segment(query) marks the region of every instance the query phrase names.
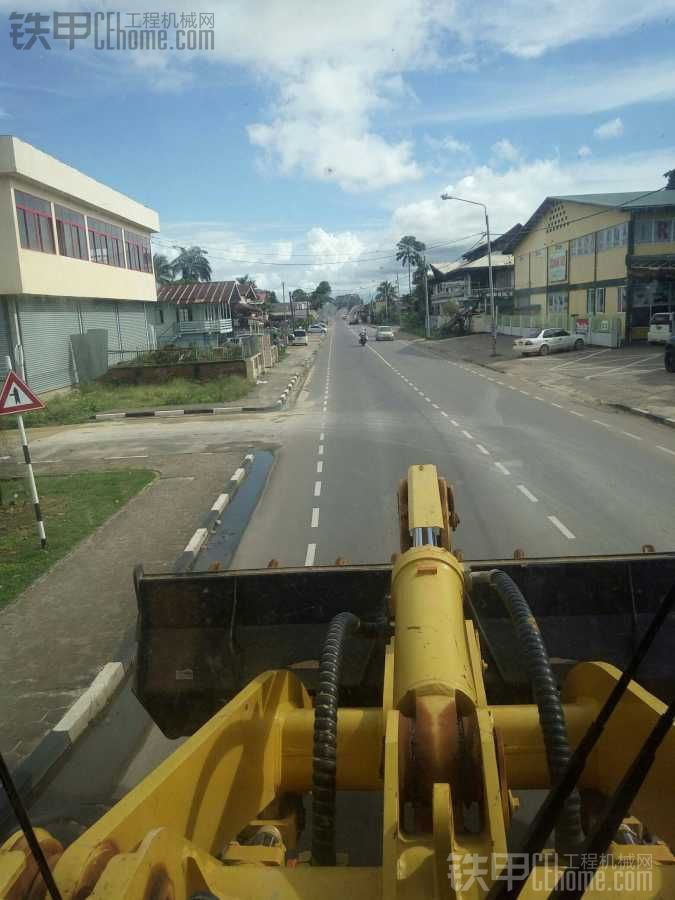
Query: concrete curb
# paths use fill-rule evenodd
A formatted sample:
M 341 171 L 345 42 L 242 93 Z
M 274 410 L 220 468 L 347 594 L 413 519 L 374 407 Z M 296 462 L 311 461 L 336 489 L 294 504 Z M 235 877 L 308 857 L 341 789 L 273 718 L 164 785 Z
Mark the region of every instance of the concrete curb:
M 624 404 L 608 401 L 597 401 L 602 405 L 648 419 L 657 423 L 665 425 L 666 427 L 675 428 L 675 418 L 671 418 L 660 415 L 641 408 L 634 407 Z
M 103 666 L 90 685 L 59 721 L 12 773 L 17 789 L 26 805 L 30 802 L 94 720 L 108 704 L 132 669 L 134 661 L 133 655 L 129 655 L 126 659 L 110 662 Z M 16 822 L 13 810 L 4 792 L 0 792 L 0 835 L 5 835 L 19 826 Z
M 98 421 L 108 421 L 129 418 L 171 418 L 192 415 L 220 415 L 276 411 L 283 407 L 303 373 L 296 373 L 291 378 L 286 387 L 273 404 L 261 406 L 213 407 L 194 409 L 181 408 L 171 409 L 133 411 L 103 413 L 95 414 L 94 419 Z
M 237 468 L 226 484 L 224 489 L 215 500 L 210 509 L 203 518 L 201 525 L 196 530 L 183 551 L 174 563 L 173 573 L 185 573 L 191 571 L 198 556 L 211 531 L 219 521 L 224 511 L 232 500 L 244 480 L 255 457 L 251 452 L 244 457 L 241 466 Z

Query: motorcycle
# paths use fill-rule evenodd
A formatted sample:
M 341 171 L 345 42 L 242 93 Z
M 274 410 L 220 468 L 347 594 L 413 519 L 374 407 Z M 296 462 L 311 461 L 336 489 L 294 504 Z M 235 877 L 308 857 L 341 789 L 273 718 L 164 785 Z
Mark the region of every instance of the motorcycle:
M 365 333 L 361 333 L 360 337 L 359 338 L 359 342 L 361 346 L 365 346 L 367 342 L 367 337 Z

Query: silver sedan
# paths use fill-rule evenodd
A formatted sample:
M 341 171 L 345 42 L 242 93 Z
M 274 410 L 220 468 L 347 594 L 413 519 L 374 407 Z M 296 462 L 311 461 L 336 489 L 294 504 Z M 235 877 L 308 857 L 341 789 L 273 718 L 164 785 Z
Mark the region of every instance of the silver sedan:
M 557 352 L 571 350 L 581 350 L 584 346 L 584 339 L 578 335 L 574 335 L 563 329 L 544 329 L 537 336 L 521 338 L 514 341 L 514 350 L 524 355 L 546 355 L 550 352 Z

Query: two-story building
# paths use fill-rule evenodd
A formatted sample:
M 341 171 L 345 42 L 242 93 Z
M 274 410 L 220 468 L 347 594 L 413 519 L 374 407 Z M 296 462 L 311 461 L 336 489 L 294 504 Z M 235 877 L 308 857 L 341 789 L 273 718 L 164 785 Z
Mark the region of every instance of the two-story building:
M 564 327 L 585 335 L 590 343 L 613 346 L 645 337 L 650 319 L 657 312 L 675 311 L 675 188 L 649 191 L 547 197 L 527 223 L 514 250 L 515 262 L 514 312 L 530 315 L 542 323 Z
M 71 337 L 95 329 L 106 329 L 111 362 L 125 351 L 141 350 L 153 346 L 153 335 L 146 311 L 156 300 L 150 237 L 159 230 L 158 213 L 12 136 L 0 136 L 0 374 L 6 371 L 5 358 L 8 354 L 18 366 L 18 347 L 22 347 L 26 378 L 30 386 L 40 393 L 71 386 L 78 378 L 73 359 Z

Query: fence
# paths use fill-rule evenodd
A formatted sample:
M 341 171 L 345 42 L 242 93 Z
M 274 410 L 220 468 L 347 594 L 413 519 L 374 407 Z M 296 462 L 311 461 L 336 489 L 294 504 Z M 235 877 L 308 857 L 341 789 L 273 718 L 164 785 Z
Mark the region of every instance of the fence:
M 530 337 L 547 328 L 562 328 L 583 337 L 587 344 L 617 348 L 623 344 L 624 325 L 622 317 L 617 315 L 570 316 L 567 312 L 558 314 L 498 315 L 498 333 L 508 335 Z
M 221 347 L 207 348 L 208 347 L 165 348 L 149 351 L 126 351 L 108 350 L 109 366 L 124 365 L 148 366 L 163 365 L 170 365 L 178 363 L 201 362 L 235 361 L 246 358 L 243 346 L 236 344 L 229 344 Z

